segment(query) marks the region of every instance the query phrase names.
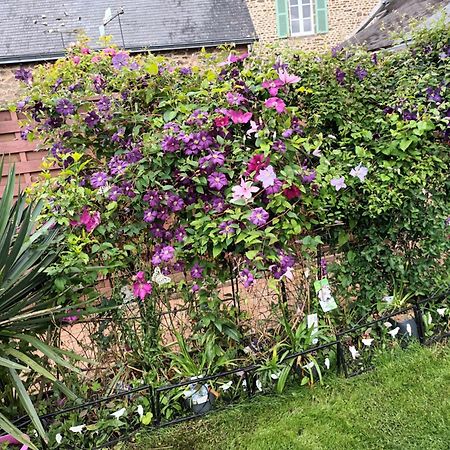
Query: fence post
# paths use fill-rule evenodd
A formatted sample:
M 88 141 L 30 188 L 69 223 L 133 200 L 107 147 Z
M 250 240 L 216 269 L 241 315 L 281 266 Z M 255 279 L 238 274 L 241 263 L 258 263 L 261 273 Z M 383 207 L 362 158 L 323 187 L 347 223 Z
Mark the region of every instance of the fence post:
M 154 420 L 155 425 L 159 425 L 161 421 L 161 417 L 160 398 L 160 392 L 157 388 L 155 391 L 155 397 L 154 401 L 155 405 L 155 422 Z
M 416 301 L 413 306 L 414 318 L 416 323 L 419 339 L 419 343 L 423 345 L 425 342 L 425 330 L 422 311 L 417 302 L 418 301 Z
M 337 370 L 338 374 L 343 374 L 346 379 L 348 376 L 347 366 L 346 364 L 345 357 L 341 341 L 340 340 L 340 336 L 336 334 L 336 338 L 337 358 Z

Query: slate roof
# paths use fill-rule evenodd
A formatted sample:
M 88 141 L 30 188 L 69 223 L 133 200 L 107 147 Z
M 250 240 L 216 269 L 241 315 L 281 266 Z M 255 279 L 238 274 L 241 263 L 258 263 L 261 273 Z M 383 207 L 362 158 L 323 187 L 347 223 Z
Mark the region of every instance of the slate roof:
M 376 50 L 393 46 L 397 43 L 392 37 L 392 32 L 404 31 L 408 31 L 408 24 L 414 19 L 424 20 L 429 23 L 440 16 L 441 12 L 439 10 L 443 8 L 450 12 L 450 0 L 385 0 L 380 2 L 366 21 L 354 35 L 343 44 L 345 45 L 358 44 L 363 45 L 370 50 Z
M 0 0 L 0 64 L 53 59 L 62 55 L 66 46 L 77 39 L 77 33 L 83 29 L 91 39 L 91 46 L 98 42 L 99 28 L 103 21 L 105 11 L 109 6 L 113 13 L 123 7 L 125 13 L 120 16 L 123 33 L 125 48 L 136 51 L 146 49 L 155 51 L 207 47 L 211 47 L 226 43 L 247 44 L 256 40 L 255 30 L 245 0 L 54 0 Z M 113 42 L 123 45 L 117 18 L 106 26 L 106 35 L 113 35 Z

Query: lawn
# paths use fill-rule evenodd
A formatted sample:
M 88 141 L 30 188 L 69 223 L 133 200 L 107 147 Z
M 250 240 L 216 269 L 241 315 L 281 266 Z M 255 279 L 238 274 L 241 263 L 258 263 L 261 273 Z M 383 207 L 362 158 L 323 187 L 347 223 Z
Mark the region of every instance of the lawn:
M 450 349 L 446 347 L 413 348 L 388 356 L 378 362 L 378 368 L 372 372 L 349 380 L 336 377 L 326 380 L 322 386 L 294 389 L 283 395 L 257 397 L 252 402 L 234 407 L 194 421 L 138 436 L 135 444 L 129 444 L 128 449 L 218 450 L 225 449 L 270 450 L 298 449 L 305 450 L 364 450 L 368 449 L 411 450 L 450 450 Z

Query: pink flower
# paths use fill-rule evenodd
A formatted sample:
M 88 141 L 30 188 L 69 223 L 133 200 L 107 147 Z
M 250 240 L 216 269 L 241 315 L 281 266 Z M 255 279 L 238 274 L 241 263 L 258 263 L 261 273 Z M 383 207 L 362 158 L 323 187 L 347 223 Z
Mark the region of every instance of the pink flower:
M 80 217 L 79 223 L 83 225 L 85 225 L 87 231 L 90 232 L 94 230 L 100 223 L 101 221 L 100 212 L 96 211 L 92 213 L 91 213 L 85 208 L 82 213 Z
M 256 180 L 260 181 L 262 184 L 264 189 L 269 188 L 267 187 L 273 186 L 276 179 L 276 175 L 272 166 L 270 165 L 264 169 L 260 171 L 258 177 L 257 175 Z
M 297 76 L 289 74 L 288 74 L 286 69 L 279 69 L 278 73 L 280 82 L 284 85 L 287 84 L 293 84 L 298 82 L 301 78 Z
M 104 50 L 103 48 L 103 53 L 110 56 L 115 56 L 117 52 L 116 51 L 114 48 L 105 48 Z
M 73 60 L 74 64 L 78 65 L 79 64 L 81 60 L 80 56 L 76 55 L 72 57 L 72 62 Z
M 268 89 L 270 95 L 272 96 L 276 96 L 280 87 L 283 86 L 283 82 L 281 80 L 277 79 L 278 80 L 268 80 L 263 82 L 262 85 L 263 88 Z
M 93 57 L 91 61 L 94 63 L 100 62 L 102 58 L 100 57 L 102 56 L 97 55 Z
M 231 110 L 226 110 L 226 115 L 230 118 L 231 118 L 232 122 L 236 124 L 242 123 L 243 124 L 248 123 L 252 117 L 252 113 L 251 112 L 247 112 Z
M 248 53 L 246 51 L 246 53 L 239 55 L 237 55 L 230 53 L 227 59 L 224 61 L 218 64 L 220 66 L 228 65 L 237 62 L 239 62 L 247 58 L 248 57 Z
M 90 54 L 90 49 L 85 47 L 84 47 L 82 48 L 81 49 L 81 53 L 84 54 Z
M 285 102 L 281 99 L 277 97 L 270 97 L 270 98 L 266 100 L 264 105 L 268 108 L 276 109 L 276 111 L 280 114 L 286 112 L 286 107 Z
M 342 175 L 342 177 L 337 177 L 330 180 L 330 184 L 334 187 L 335 187 L 336 191 L 338 191 L 347 187 L 346 182 L 345 184 L 345 179 Z
M 133 292 L 135 297 L 144 300 L 147 295 L 151 294 L 152 290 L 152 286 L 149 282 L 145 280 L 145 275 L 143 271 L 139 271 L 135 276 L 134 278 L 135 282 L 133 284 Z
M 216 127 L 224 127 L 228 125 L 229 123 L 229 117 L 225 116 L 221 116 L 214 119 L 214 122 Z
M 270 158 L 266 157 L 262 154 L 257 154 L 252 157 L 248 163 L 246 172 L 247 176 L 253 172 L 257 175 L 261 169 L 263 169 L 269 165 L 270 163 Z
M 259 125 L 254 121 L 250 121 L 251 128 L 245 133 L 248 135 L 252 135 L 250 134 L 257 133 L 259 130 Z
M 240 185 L 235 185 L 237 186 L 232 187 L 233 195 L 232 201 L 243 200 L 251 200 L 252 196 L 252 194 L 258 191 L 259 190 L 256 186 L 252 186 L 252 182 L 250 181 L 244 181 L 242 178 Z

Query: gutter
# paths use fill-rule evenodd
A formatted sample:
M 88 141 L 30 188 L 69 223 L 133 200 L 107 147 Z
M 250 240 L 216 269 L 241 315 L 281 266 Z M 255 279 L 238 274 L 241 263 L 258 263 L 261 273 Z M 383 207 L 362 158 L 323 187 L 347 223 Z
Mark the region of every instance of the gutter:
M 174 44 L 155 46 L 124 47 L 131 53 L 148 52 L 166 52 L 170 51 L 183 50 L 207 48 L 211 48 L 226 44 L 245 45 L 250 45 L 257 41 L 258 37 L 249 37 L 230 40 L 225 40 L 205 42 L 196 42 L 188 44 Z M 56 51 L 58 52 L 53 52 L 34 54 L 17 55 L 0 57 L 0 65 L 4 65 L 39 62 L 53 61 L 65 56 L 66 52 L 64 51 Z M 99 50 L 102 48 L 94 48 L 94 50 Z

